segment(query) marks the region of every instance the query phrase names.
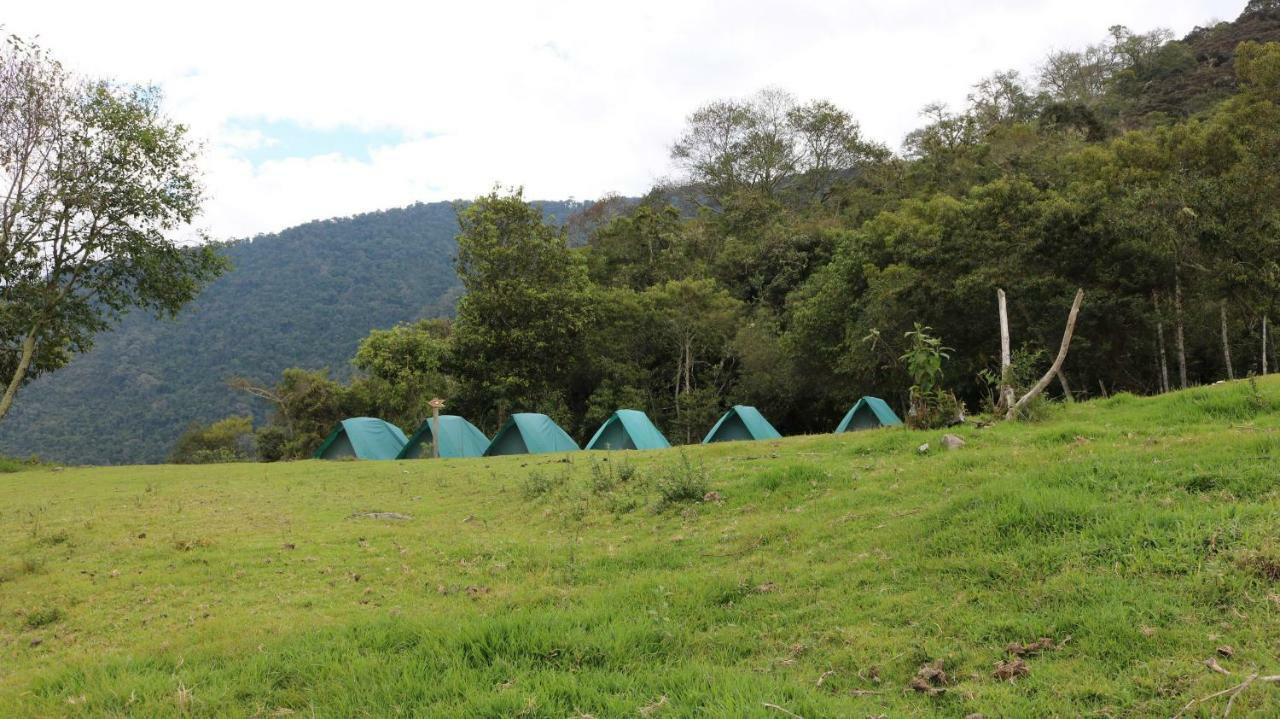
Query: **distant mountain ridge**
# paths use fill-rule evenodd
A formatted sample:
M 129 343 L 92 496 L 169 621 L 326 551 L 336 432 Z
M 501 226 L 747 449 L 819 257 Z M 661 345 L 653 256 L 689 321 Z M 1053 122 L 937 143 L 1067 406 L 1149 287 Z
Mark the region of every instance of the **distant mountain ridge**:
M 271 383 L 286 367 L 330 368 L 339 376 L 346 374 L 356 345 L 371 329 L 426 317 L 450 315 L 461 290 L 452 265 L 457 229 L 454 203 L 439 202 L 308 223 L 276 233 L 226 244 L 225 251 L 235 268 L 210 286 L 174 320 L 158 320 L 141 313 L 129 314 L 118 328 L 99 337 L 93 350 L 20 391 L 12 412 L 0 425 L 0 453 L 15 456 L 31 455 L 71 463 L 112 464 L 162 462 L 172 444 L 189 423 L 266 410 L 261 404 L 228 388 L 225 381 L 235 375 Z M 538 202 L 550 219 L 562 224 L 588 202 Z

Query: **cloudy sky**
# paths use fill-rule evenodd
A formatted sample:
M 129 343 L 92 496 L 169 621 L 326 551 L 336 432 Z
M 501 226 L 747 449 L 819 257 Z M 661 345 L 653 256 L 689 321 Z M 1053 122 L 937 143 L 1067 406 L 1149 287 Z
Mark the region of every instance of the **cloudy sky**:
M 1140 31 L 1165 26 L 1180 35 L 1201 23 L 1238 16 L 1245 0 L 825 0 L 585 2 L 323 2 L 173 2 L 14 0 L 0 12 L 6 32 L 35 37 L 78 72 L 163 87 L 169 111 L 203 141 L 209 201 L 199 224 L 220 240 L 273 231 L 301 222 L 424 201 L 473 197 L 501 183 L 524 186 L 530 199 L 595 198 L 606 192 L 640 194 L 671 170 L 666 151 L 690 111 L 710 99 L 747 95 L 765 86 L 782 86 L 804 99 L 828 98 L 852 112 L 870 136 L 897 148 L 927 102 L 962 103 L 969 86 L 994 70 L 1012 68 L 1031 74 L 1048 49 L 1074 48 L 1102 39 L 1110 25 L 1123 24 Z

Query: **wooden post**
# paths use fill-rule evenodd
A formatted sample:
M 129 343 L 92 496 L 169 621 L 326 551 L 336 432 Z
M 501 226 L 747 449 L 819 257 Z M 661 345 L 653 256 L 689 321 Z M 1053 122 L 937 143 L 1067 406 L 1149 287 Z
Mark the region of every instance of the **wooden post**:
M 1163 319 L 1160 313 L 1159 293 L 1153 291 L 1153 305 L 1155 310 L 1157 327 L 1157 339 L 1159 359 L 1159 377 L 1160 391 L 1166 393 L 1170 390 L 1168 365 L 1164 332 L 1163 325 Z
M 1007 311 L 1006 296 L 1003 289 L 997 289 L 999 319 L 1001 338 L 1001 370 L 1000 403 L 1006 409 L 1012 406 L 1014 402 L 1014 390 L 1010 383 L 1011 361 L 1011 345 Z
M 1262 319 L 1262 348 L 1261 371 L 1261 375 L 1266 375 L 1268 371 L 1267 342 L 1268 318 L 1265 314 Z
M 1226 300 L 1223 300 L 1220 305 L 1220 309 L 1221 325 L 1224 359 L 1226 366 L 1228 380 L 1234 380 L 1234 372 L 1232 364 L 1229 341 Z
M 1175 340 L 1179 370 L 1180 389 L 1188 389 L 1188 380 L 1182 299 L 1180 265 L 1175 265 L 1175 292 L 1174 296 L 1175 316 Z
M 432 410 L 433 420 L 432 436 L 433 440 L 433 457 L 438 459 L 440 456 L 440 411 L 445 405 L 445 400 L 438 398 L 434 398 L 428 402 Z

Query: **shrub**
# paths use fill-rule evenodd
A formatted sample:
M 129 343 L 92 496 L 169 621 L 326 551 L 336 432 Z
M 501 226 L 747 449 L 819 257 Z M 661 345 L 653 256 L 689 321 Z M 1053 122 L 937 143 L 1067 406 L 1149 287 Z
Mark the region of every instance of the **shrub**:
M 208 425 L 193 423 L 175 444 L 169 459 L 172 463 L 193 464 L 243 461 L 252 459 L 254 455 L 254 437 L 251 416 L 232 416 Z
M 951 348 L 943 346 L 941 339 L 930 334 L 932 328 L 916 323 L 915 328 L 904 335 L 909 344 L 908 350 L 900 357 L 913 381 L 910 391 L 910 400 L 905 424 L 912 428 L 923 429 L 939 427 L 960 414 L 961 405 L 952 393 L 941 386 L 943 360 L 948 359 Z
M 28 629 L 38 629 L 55 623 L 64 619 L 65 615 L 63 611 L 56 607 L 45 607 L 33 611 L 28 614 L 25 619 L 25 624 Z
M 547 474 L 539 470 L 532 470 L 525 478 L 522 484 L 522 494 L 525 499 L 530 500 L 534 499 L 550 492 L 553 487 L 553 481 Z
M 680 461 L 665 468 L 659 476 L 656 484 L 660 497 L 660 503 L 664 506 L 684 502 L 701 501 L 709 490 L 709 478 L 704 466 L 694 465 L 685 453 L 681 452 Z

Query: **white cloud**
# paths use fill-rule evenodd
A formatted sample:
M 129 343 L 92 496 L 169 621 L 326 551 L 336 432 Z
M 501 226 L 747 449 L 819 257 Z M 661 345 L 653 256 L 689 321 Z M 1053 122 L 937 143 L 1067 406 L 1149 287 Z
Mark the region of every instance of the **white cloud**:
M 527 197 L 590 198 L 611 191 L 638 195 L 669 170 L 666 150 L 690 110 L 713 98 L 746 95 L 768 84 L 784 87 L 803 97 L 827 97 L 853 112 L 871 136 L 895 146 L 918 122 L 919 107 L 933 100 L 961 103 L 970 85 L 996 69 L 1013 68 L 1030 72 L 1049 49 L 1075 47 L 1101 39 L 1111 24 L 1142 30 L 1167 26 L 1179 34 L 1215 18 L 1234 18 L 1243 0 L 1020 2 L 888 2 L 662 0 L 624 5 L 598 2 L 340 3 L 225 2 L 198 7 L 169 2 L 46 2 L 6 8 L 7 31 L 36 36 L 69 65 L 83 72 L 162 86 L 170 112 L 205 140 L 209 203 L 200 224 L 221 239 L 280 229 L 298 222 L 421 201 L 474 197 L 498 183 L 525 185 Z M 247 151 L 276 141 L 245 122 L 256 119 L 345 132 L 394 128 L 409 140 L 370 150 L 367 159 L 334 153 L 249 163 Z

